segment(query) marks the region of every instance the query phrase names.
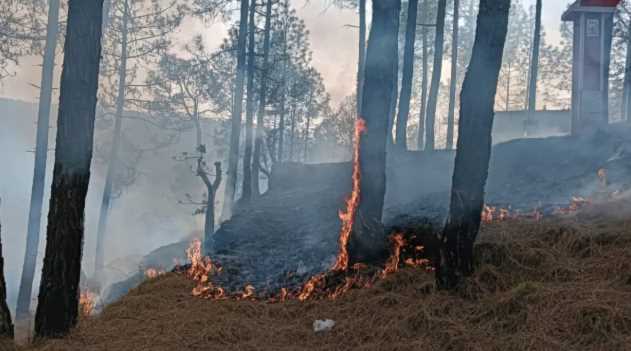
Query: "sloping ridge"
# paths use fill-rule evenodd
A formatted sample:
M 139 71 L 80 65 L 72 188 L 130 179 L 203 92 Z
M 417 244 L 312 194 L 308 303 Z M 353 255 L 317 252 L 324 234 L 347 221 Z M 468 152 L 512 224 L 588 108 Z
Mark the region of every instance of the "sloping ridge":
M 138 350 L 353 350 L 380 351 L 417 349 L 432 350 L 626 350 L 631 340 L 631 265 L 630 200 L 625 200 L 584 209 L 574 216 L 549 218 L 541 222 L 514 220 L 483 226 L 481 240 L 477 247 L 477 272 L 456 294 L 434 291 L 432 275 L 422 270 L 404 269 L 370 289 L 354 290 L 335 300 L 277 303 L 246 301 L 210 301 L 190 296 L 193 283 L 180 274 L 171 274 L 143 283 L 118 302 L 107 307 L 101 316 L 83 320 L 68 338 L 38 345 L 32 349 L 45 351 Z M 313 333 L 312 324 L 317 319 L 333 319 L 337 323 L 331 332 L 320 334 Z
M 216 257 L 226 268 L 219 281 L 230 289 L 241 289 L 247 284 L 253 285 L 257 290 L 272 289 L 299 283 L 305 278 L 330 267 L 337 252 L 337 239 L 340 223 L 337 214 L 350 190 L 350 163 L 332 164 L 285 164 L 274 168 L 269 192 L 250 204 L 239 208 L 232 219 L 222 224 L 216 234 Z M 606 192 L 631 188 L 631 130 L 628 126 L 618 125 L 585 137 L 558 137 L 516 140 L 496 145 L 493 149 L 487 188 L 487 202 L 527 210 L 540 206 L 566 206 L 572 196 L 589 196 L 602 190 L 597 173 L 599 169 L 606 169 L 608 185 Z M 384 218 L 387 226 L 426 219 L 437 226 L 443 223 L 447 210 L 454 155 L 453 151 L 439 151 L 434 153 L 409 152 L 391 157 L 388 162 L 388 180 Z M 165 257 L 169 262 L 173 257 Z

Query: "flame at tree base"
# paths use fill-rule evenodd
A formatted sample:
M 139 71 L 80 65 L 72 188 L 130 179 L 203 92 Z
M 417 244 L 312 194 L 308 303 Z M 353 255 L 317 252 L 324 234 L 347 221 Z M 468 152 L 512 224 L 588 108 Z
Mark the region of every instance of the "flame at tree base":
M 361 189 L 360 150 L 361 137 L 366 130 L 366 123 L 361 117 L 356 120 L 355 126 L 353 143 L 352 176 L 352 190 L 350 195 L 346 201 L 346 206 L 345 210 L 339 212 L 339 217 L 342 223 L 338 241 L 339 245 L 339 250 L 336 261 L 331 270 L 336 271 L 346 271 L 348 268 L 349 260 L 348 245 L 352 231 L 360 201 Z
M 362 136 L 366 131 L 366 124 L 362 118 L 358 118 L 355 124 L 353 144 L 352 173 L 352 191 L 346 200 L 345 209 L 339 212 L 339 217 L 342 222 L 338 240 L 339 248 L 335 263 L 328 272 L 321 273 L 311 277 L 301 288 L 291 290 L 287 288 L 282 288 L 279 293 L 266 298 L 257 296 L 254 287 L 248 284 L 244 287 L 243 292 L 227 294 L 225 290 L 212 284 L 209 277 L 221 273 L 221 267 L 215 265 L 211 259 L 201 255 L 201 241 L 194 240 L 187 252 L 191 265 L 186 274 L 197 283 L 192 292 L 194 296 L 218 300 L 223 299 L 248 300 L 266 300 L 270 302 L 283 302 L 289 300 L 305 301 L 309 299 L 327 298 L 334 299 L 354 288 L 367 288 L 373 286 L 379 279 L 384 279 L 390 274 L 397 272 L 401 264 L 412 266 L 427 266 L 428 260 L 418 257 L 423 250 L 423 246 L 412 246 L 412 256 L 402 260 L 401 255 L 407 243 L 402 233 L 395 233 L 389 237 L 392 243 L 391 255 L 386 262 L 383 269 L 358 263 L 349 268 L 349 258 L 348 245 L 353 229 L 361 197 L 360 145 Z

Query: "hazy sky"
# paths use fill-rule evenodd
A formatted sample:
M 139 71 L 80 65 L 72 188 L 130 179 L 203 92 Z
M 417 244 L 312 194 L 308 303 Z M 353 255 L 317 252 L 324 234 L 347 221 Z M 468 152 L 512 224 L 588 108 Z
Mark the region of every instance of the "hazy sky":
M 355 80 L 357 53 L 357 30 L 344 25 L 349 24 L 357 24 L 356 11 L 340 9 L 325 6 L 330 1 L 318 0 L 292 0 L 300 16 L 305 20 L 307 27 L 310 31 L 314 66 L 323 74 L 328 91 L 336 101 L 353 92 Z M 15 98 L 28 101 L 34 101 L 37 97 L 37 89 L 31 85 L 37 85 L 39 81 L 41 58 L 35 57 L 24 59 L 15 76 L 4 80 L 0 87 L 0 96 Z M 562 12 L 572 0 L 545 0 L 543 7 L 543 21 L 548 37 L 548 41 L 552 43 L 558 40 L 558 32 Z M 190 37 L 190 33 L 202 33 L 208 45 L 212 47 L 219 44 L 226 34 L 226 27 L 222 24 L 216 24 L 212 26 L 193 20 L 187 20 L 179 31 L 182 38 Z M 529 6 L 534 4 L 536 0 L 521 0 L 525 5 Z

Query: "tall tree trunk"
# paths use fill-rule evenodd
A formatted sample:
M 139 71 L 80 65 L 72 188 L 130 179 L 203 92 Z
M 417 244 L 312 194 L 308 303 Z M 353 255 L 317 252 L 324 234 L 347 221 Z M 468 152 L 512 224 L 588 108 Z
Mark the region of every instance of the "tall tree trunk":
M 284 138 L 286 106 L 286 96 L 287 74 L 287 62 L 286 37 L 286 32 L 284 35 L 284 45 L 285 47 L 283 57 L 285 57 L 285 61 L 283 63 L 282 79 L 281 88 L 281 96 L 279 116 L 278 137 L 277 159 L 279 163 L 283 163 L 284 151 Z
M 248 74 L 247 83 L 246 118 L 246 136 L 243 163 L 242 201 L 246 202 L 250 200 L 252 196 L 252 169 L 253 135 L 253 126 L 255 110 L 255 95 L 254 86 L 255 64 L 255 34 L 256 26 L 255 22 L 256 0 L 251 0 L 249 12 L 248 51 L 247 74 Z
M 46 248 L 35 321 L 35 337 L 62 337 L 76 324 L 78 313 L 79 284 L 81 268 L 82 248 L 84 233 L 84 218 L 85 200 L 88 189 L 93 146 L 94 127 L 101 45 L 102 9 L 103 0 L 70 0 L 69 3 L 59 106 L 54 167 L 48 219 Z
M 428 88 L 428 72 L 429 68 L 428 45 L 428 31 L 427 29 L 428 25 L 427 21 L 428 17 L 427 15 L 428 9 L 428 0 L 423 0 L 422 7 L 423 22 L 422 25 L 422 70 L 420 111 L 419 116 L 417 142 L 417 146 L 418 150 L 423 150 L 425 145 L 425 131 Z
M 392 149 L 395 143 L 394 136 L 395 119 L 396 117 L 398 96 L 399 92 L 399 82 L 398 78 L 399 66 L 400 62 L 399 61 L 399 21 L 397 21 L 397 39 L 395 44 L 396 48 L 396 60 L 393 66 L 393 73 L 397 79 L 394 80 L 393 85 L 391 90 L 392 96 L 390 103 L 390 108 L 388 114 L 388 126 L 387 143 L 388 149 Z
M 356 93 L 357 95 L 357 115 L 362 117 L 361 109 L 363 96 L 364 78 L 365 61 L 366 49 L 366 34 L 367 30 L 366 19 L 366 0 L 358 0 L 359 33 L 358 44 L 358 62 L 357 85 Z
M 512 69 L 511 64 L 509 61 L 508 66 L 506 89 L 506 99 L 505 110 L 507 113 L 510 109 L 511 88 L 511 79 Z
M 427 109 L 426 124 L 426 143 L 425 149 L 431 151 L 435 150 L 435 123 L 438 99 L 441 78 L 443 59 L 444 33 L 446 10 L 446 0 L 438 0 L 438 8 L 436 22 L 436 29 L 434 55 L 432 74 L 432 79 L 431 83 Z
M 361 177 L 359 206 L 357 214 L 357 226 L 353 231 L 351 238 L 350 254 L 352 262 L 357 262 L 365 258 L 374 257 L 382 252 L 385 245 L 385 237 L 375 237 L 371 230 L 364 230 L 363 226 L 381 223 L 386 183 L 386 149 L 388 137 L 388 119 L 392 100 L 395 96 L 391 90 L 397 78 L 394 68 L 398 59 L 397 47 L 399 15 L 401 4 L 400 0 L 374 0 L 373 5 L 373 16 L 367 50 L 365 76 L 365 85 L 363 103 L 364 118 L 366 130 L 361 139 L 359 146 L 359 164 Z
M 1 236 L 1 222 L 0 224 L 0 339 L 12 339 L 14 335 L 14 328 L 11 317 L 9 309 L 6 301 L 7 295 L 6 289 L 6 285 L 4 273 L 4 263 L 2 247 Z
M 527 120 L 524 129 L 525 135 L 528 135 L 530 123 L 533 123 L 534 114 L 536 109 L 537 89 L 537 85 L 539 66 L 540 46 L 541 30 L 542 0 L 537 0 L 536 4 L 535 27 L 533 37 L 533 41 L 531 61 L 529 82 L 528 91 L 528 107 Z
M 412 88 L 414 65 L 415 42 L 418 6 L 418 0 L 409 0 L 408 5 L 408 15 L 406 27 L 404 55 L 403 61 L 402 84 L 399 102 L 399 107 L 397 119 L 396 136 L 396 144 L 400 150 L 407 150 L 407 127 L 410 108 L 410 101 L 412 92 Z
M 631 33 L 627 32 L 627 37 L 628 35 L 627 42 L 625 64 L 624 82 L 623 93 L 623 104 L 622 119 L 625 121 L 631 121 L 631 57 Z
M 458 78 L 458 61 L 459 39 L 459 16 L 460 0 L 454 0 L 453 30 L 452 37 L 451 73 L 450 80 L 449 105 L 448 108 L 447 133 L 446 138 L 447 136 L 446 146 L 447 150 L 453 149 L 454 129 L 455 120 L 456 89 Z
M 296 111 L 295 104 L 292 104 L 290 116 L 290 124 L 291 122 L 290 130 L 290 134 L 289 155 L 289 161 L 292 162 L 294 161 L 295 139 L 296 117 Z
M 215 180 L 211 182 L 207 173 L 205 157 L 206 157 L 206 147 L 202 139 L 202 129 L 199 112 L 199 103 L 195 100 L 193 110 L 193 120 L 195 125 L 196 137 L 196 152 L 198 153 L 197 164 L 197 168 L 196 172 L 205 185 L 207 192 L 206 210 L 204 220 L 204 240 L 203 242 L 204 254 L 210 256 L 214 251 L 214 243 L 215 205 L 215 196 L 217 188 L 219 187 L 222 179 L 222 171 L 220 162 L 215 162 Z
M 246 73 L 246 40 L 248 28 L 248 0 L 241 0 L 240 13 L 240 19 L 237 49 L 237 69 L 235 83 L 235 91 L 232 109 L 231 124 L 231 132 L 227 178 L 223 200 L 222 219 L 227 219 L 231 217 L 236 190 L 237 178 L 237 171 L 239 160 L 240 136 L 243 104 L 244 86 L 244 80 Z
M 310 129 L 312 114 L 312 107 L 314 91 L 311 91 L 310 94 L 308 106 L 306 114 L 306 125 L 304 133 L 304 143 L 303 162 L 306 163 L 308 158 L 308 146 L 310 134 Z
M 51 109 L 53 78 L 55 63 L 55 55 L 59 25 L 59 0 L 51 0 L 49 4 L 47 30 L 40 87 L 34 169 L 27 233 L 27 239 L 16 310 L 16 320 L 23 320 L 27 318 L 30 312 L 30 305 L 40 237 L 41 222 L 45 183 L 46 169 L 48 152 L 49 124 Z
M 253 158 L 252 192 L 254 196 L 260 196 L 260 191 L 259 174 L 262 160 L 261 159 L 261 154 L 263 151 L 264 136 L 265 138 L 264 123 L 265 111 L 267 103 L 267 80 L 269 61 L 271 21 L 272 9 L 272 0 L 267 0 L 266 4 L 264 34 L 262 71 L 259 92 L 259 102 L 257 114 L 257 121 L 254 153 Z
M 461 95 L 459 134 L 452 184 L 449 218 L 441 238 L 442 242 L 441 257 L 437 264 L 436 276 L 438 285 L 443 288 L 455 288 L 462 278 L 470 275 L 473 271 L 473 246 L 479 230 L 490 157 L 492 140 L 491 134 L 494 115 L 493 110 L 508 23 L 510 0 L 481 0 L 477 23 L 476 36 L 471 60 L 463 84 Z
M 97 231 L 97 239 L 95 261 L 95 278 L 101 280 L 104 268 L 104 254 L 105 238 L 107 231 L 107 226 L 111 204 L 114 178 L 119 164 L 118 160 L 120 149 L 122 129 L 122 122 L 124 111 L 126 92 L 128 49 L 129 1 L 125 0 L 123 4 L 123 12 L 121 46 L 121 60 L 118 73 L 118 87 L 116 103 L 115 120 L 109 159 L 99 216 Z

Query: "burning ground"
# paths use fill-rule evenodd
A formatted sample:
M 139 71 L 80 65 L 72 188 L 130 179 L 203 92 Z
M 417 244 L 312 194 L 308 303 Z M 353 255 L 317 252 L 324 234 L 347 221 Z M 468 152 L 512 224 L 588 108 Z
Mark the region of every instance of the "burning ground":
M 100 316 L 83 319 L 68 338 L 35 345 L 31 350 L 292 350 L 301 349 L 324 350 L 527 350 L 626 350 L 631 340 L 631 227 L 631 201 L 627 199 L 587 206 L 569 215 L 552 215 L 541 220 L 513 219 L 484 225 L 477 248 L 478 270 L 467 285 L 456 293 L 436 292 L 433 287 L 433 276 L 423 269 L 405 268 L 380 281 L 372 288 L 352 290 L 334 300 L 330 299 L 271 303 L 265 301 L 231 300 L 210 301 L 191 296 L 194 283 L 184 274 L 169 273 L 146 281 L 119 301 L 107 307 Z M 315 334 L 311 325 L 315 320 L 328 318 L 337 321 L 331 332 Z
M 239 209 L 232 219 L 222 224 L 216 234 L 216 251 L 213 257 L 224 265 L 225 269 L 219 280 L 222 286 L 239 292 L 249 283 L 259 291 L 301 285 L 306 279 L 333 266 L 338 250 L 338 240 L 341 224 L 338 214 L 351 190 L 351 168 L 349 163 L 308 165 L 288 164 L 274 169 L 270 191 L 259 199 Z M 493 149 L 487 189 L 488 206 L 494 208 L 493 219 L 501 218 L 503 208 L 509 217 L 532 218 L 570 210 L 591 201 L 604 201 L 613 195 L 618 196 L 631 188 L 631 130 L 619 126 L 588 137 L 559 137 L 518 140 L 496 145 Z M 450 152 L 423 153 L 409 152 L 390 159 L 384 220 L 387 228 L 423 225 L 441 226 L 446 215 L 454 154 Z M 106 303 L 114 300 L 144 279 L 144 269 L 151 266 L 169 271 L 177 254 L 182 262 L 188 240 L 159 250 L 146 257 L 143 270 L 130 280 L 114 286 L 105 296 Z M 605 172 L 605 186 L 599 171 Z

